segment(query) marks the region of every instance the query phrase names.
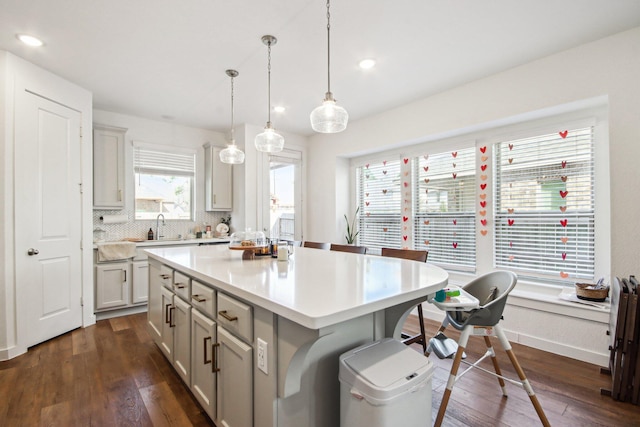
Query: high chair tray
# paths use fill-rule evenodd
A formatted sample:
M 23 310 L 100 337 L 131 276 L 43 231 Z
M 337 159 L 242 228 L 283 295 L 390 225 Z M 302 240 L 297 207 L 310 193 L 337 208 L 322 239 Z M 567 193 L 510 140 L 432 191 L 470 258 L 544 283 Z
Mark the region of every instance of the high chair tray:
M 440 309 L 446 311 L 467 311 L 471 309 L 479 307 L 479 301 L 478 299 L 461 288 L 453 286 L 448 286 L 448 289 L 452 290 L 454 289 L 459 291 L 460 295 L 453 297 L 448 297 L 445 301 L 439 302 L 432 298 L 428 301 Z

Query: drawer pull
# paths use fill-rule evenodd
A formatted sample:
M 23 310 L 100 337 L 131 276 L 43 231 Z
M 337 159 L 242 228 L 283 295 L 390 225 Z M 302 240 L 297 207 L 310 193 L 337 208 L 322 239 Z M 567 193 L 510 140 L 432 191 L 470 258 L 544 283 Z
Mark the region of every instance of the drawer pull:
M 237 316 L 229 316 L 231 315 L 227 314 L 227 310 L 221 310 L 223 311 L 219 311 L 218 314 L 228 321 L 235 321 L 238 319 Z
M 173 284 L 174 288 L 181 289 L 185 288 L 185 284 L 180 282 Z
M 170 275 L 166 274 L 160 274 L 160 277 L 165 280 L 170 278 Z
M 215 373 L 220 371 L 220 368 L 217 367 L 217 361 L 216 352 L 220 345 L 220 343 L 216 343 L 212 345 L 212 372 Z
M 199 303 L 205 302 L 206 300 L 207 299 L 198 294 L 195 294 L 191 296 L 192 299 Z
M 207 360 L 207 350 L 208 344 L 207 346 L 207 341 L 211 341 L 211 337 L 204 337 L 203 340 L 203 350 L 204 354 L 203 357 L 203 361 L 205 365 L 211 363 L 212 363 L 212 360 L 211 359 Z

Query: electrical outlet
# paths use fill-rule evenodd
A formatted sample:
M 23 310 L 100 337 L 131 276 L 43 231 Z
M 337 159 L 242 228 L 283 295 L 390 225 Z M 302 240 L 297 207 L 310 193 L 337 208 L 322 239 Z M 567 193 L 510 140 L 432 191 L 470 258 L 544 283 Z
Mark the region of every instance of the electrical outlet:
M 268 343 L 259 338 L 258 337 L 257 342 L 257 367 L 266 374 L 268 374 L 268 360 L 267 356 L 268 352 Z

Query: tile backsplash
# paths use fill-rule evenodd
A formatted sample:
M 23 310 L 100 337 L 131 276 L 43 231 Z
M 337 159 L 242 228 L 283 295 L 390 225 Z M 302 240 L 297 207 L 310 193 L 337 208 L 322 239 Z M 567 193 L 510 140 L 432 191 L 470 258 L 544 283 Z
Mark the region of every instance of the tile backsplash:
M 150 227 L 156 234 L 156 220 L 135 220 L 135 212 L 128 210 L 93 210 L 93 230 L 101 230 L 105 232 L 102 233 L 104 241 L 117 241 L 126 238 L 134 238 L 147 239 L 147 234 Z M 197 226 L 202 230 L 206 224 L 211 225 L 215 233 L 215 226 L 220 223 L 222 218 L 230 214 L 226 212 L 209 212 L 201 211 L 195 213 L 195 221 L 173 220 L 166 220 L 163 229 L 163 233 L 166 238 L 175 238 L 179 235 L 186 236 Z M 128 219 L 127 223 L 106 224 L 99 218 L 106 215 L 126 215 Z

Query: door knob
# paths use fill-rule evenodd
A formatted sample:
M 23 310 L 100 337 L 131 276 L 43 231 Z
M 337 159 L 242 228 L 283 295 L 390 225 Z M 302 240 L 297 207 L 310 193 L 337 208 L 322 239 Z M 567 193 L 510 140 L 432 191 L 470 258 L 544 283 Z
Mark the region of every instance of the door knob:
M 27 252 L 29 256 L 38 255 L 39 253 L 40 252 L 36 249 L 32 248 L 30 248 Z

